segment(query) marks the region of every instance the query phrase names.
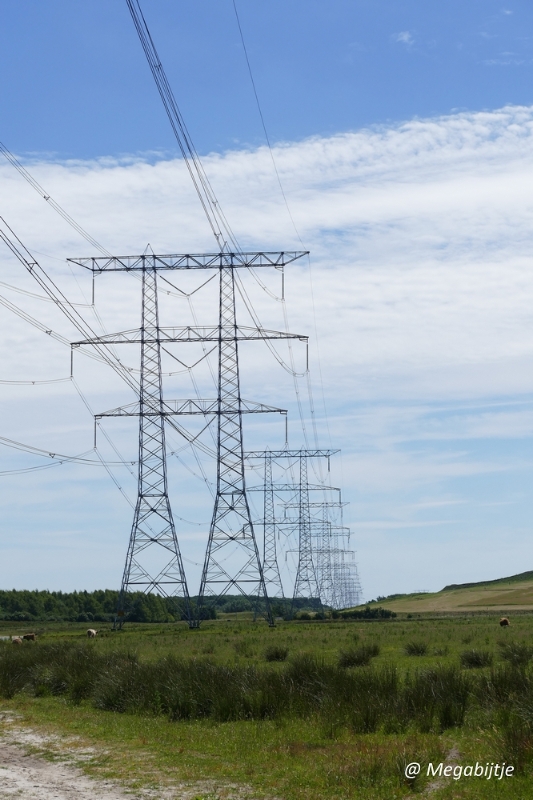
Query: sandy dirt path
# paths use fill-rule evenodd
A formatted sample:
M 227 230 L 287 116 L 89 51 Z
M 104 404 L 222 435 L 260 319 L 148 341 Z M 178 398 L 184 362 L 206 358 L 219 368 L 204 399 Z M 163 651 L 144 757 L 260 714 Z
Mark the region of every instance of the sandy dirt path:
M 213 800 L 257 800 L 258 796 L 250 787 L 226 782 L 203 780 L 190 783 L 183 783 L 171 778 L 155 788 L 129 789 L 107 780 L 88 777 L 79 766 L 85 762 L 90 763 L 106 756 L 105 749 L 91 746 L 76 737 L 65 737 L 42 732 L 22 725 L 20 716 L 10 711 L 0 711 L 0 800 L 95 800 L 196 800 L 202 798 Z M 281 800 L 271 796 L 268 800 Z
M 42 733 L 20 725 L 18 714 L 4 711 L 0 713 L 0 800 L 68 800 L 141 800 L 141 795 L 133 792 L 126 792 L 112 782 L 103 780 L 93 780 L 84 774 L 79 764 L 98 756 L 97 750 L 81 746 L 81 741 Z M 144 794 L 143 800 L 148 800 Z
M 29 755 L 23 746 L 8 744 L 3 736 L 0 740 L 0 799 L 16 798 L 16 800 L 96 800 L 127 800 L 133 800 L 137 795 L 124 793 L 110 783 L 92 780 L 86 777 L 80 769 L 66 763 L 48 761 L 41 757 Z

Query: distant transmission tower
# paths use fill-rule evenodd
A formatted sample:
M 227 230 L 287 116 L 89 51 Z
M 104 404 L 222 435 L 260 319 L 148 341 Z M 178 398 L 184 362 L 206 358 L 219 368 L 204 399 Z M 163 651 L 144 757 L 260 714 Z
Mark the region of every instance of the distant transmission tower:
M 252 600 L 257 611 L 273 622 L 254 530 L 246 493 L 244 469 L 242 415 L 246 413 L 287 413 L 283 410 L 241 398 L 238 352 L 238 341 L 297 339 L 307 341 L 306 336 L 237 325 L 235 294 L 235 268 L 282 267 L 304 255 L 304 252 L 280 252 L 230 253 L 200 254 L 165 255 L 145 254 L 141 256 L 103 257 L 69 260 L 96 273 L 111 271 L 133 271 L 152 272 L 154 276 L 158 270 L 218 269 L 219 273 L 219 325 L 208 327 L 182 327 L 162 328 L 157 324 L 150 332 L 128 331 L 78 342 L 74 345 L 133 343 L 155 344 L 159 353 L 160 342 L 218 342 L 218 391 L 216 400 L 187 400 L 161 401 L 159 415 L 176 427 L 171 417 L 183 414 L 214 414 L 217 418 L 217 490 L 204 563 L 198 600 L 198 622 L 201 617 L 206 596 L 221 596 L 234 589 Z M 128 416 L 141 414 L 141 408 L 134 404 L 98 416 Z M 150 449 L 141 452 L 141 460 L 152 457 Z M 147 385 L 154 386 L 153 375 Z M 158 361 L 159 377 L 162 370 Z
M 245 453 L 248 459 L 260 458 L 265 460 L 264 506 L 265 510 L 265 563 L 267 556 L 267 542 L 270 555 L 271 570 L 274 575 L 279 572 L 276 551 L 275 539 L 272 547 L 271 538 L 267 539 L 267 512 L 273 515 L 273 492 L 288 491 L 298 494 L 295 504 L 285 504 L 287 508 L 295 508 L 299 511 L 296 518 L 281 520 L 278 524 L 284 526 L 288 524 L 298 532 L 298 564 L 293 594 L 293 598 L 321 599 L 320 588 L 313 550 L 313 543 L 315 520 L 311 519 L 309 496 L 309 491 L 340 491 L 326 485 L 310 485 L 308 481 L 308 458 L 328 457 L 339 451 L 333 450 L 314 450 L 306 449 L 292 450 L 286 449 L 275 451 L 253 451 Z M 297 459 L 299 463 L 299 484 L 279 484 L 272 483 L 272 473 L 271 469 L 272 459 L 283 459 Z M 254 491 L 260 487 L 253 487 Z
M 360 604 L 362 592 L 354 551 L 344 551 L 340 553 L 341 557 L 336 562 L 334 568 L 335 579 L 338 586 L 338 602 L 337 609 L 350 608 Z
M 272 455 L 271 451 L 264 451 L 264 483 L 263 506 L 263 571 L 266 588 L 269 597 L 284 598 L 284 593 L 278 561 L 276 539 L 277 529 L 275 512 L 274 489 L 272 473 Z

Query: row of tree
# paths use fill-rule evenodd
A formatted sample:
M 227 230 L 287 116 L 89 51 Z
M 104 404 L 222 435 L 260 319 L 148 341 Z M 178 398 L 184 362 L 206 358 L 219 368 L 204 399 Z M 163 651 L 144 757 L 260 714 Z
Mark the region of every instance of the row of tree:
M 12 621 L 71 622 L 109 622 L 114 619 L 118 602 L 118 591 L 112 590 L 62 592 L 15 590 L 0 590 L 0 620 Z M 126 605 L 126 617 L 128 621 L 141 622 L 171 622 L 186 618 L 183 601 L 140 592 L 128 594 Z M 274 616 L 290 619 L 294 614 L 304 619 L 324 619 L 326 615 L 318 599 L 299 599 L 293 601 L 289 599 L 272 600 L 271 606 Z M 257 604 L 255 599 L 242 596 L 226 595 L 207 599 L 202 606 L 200 616 L 204 619 L 237 612 L 253 611 Z M 396 615 L 384 609 L 368 608 L 362 611 L 330 612 L 334 618 L 381 618 Z M 191 598 L 192 610 L 195 615 L 197 598 Z

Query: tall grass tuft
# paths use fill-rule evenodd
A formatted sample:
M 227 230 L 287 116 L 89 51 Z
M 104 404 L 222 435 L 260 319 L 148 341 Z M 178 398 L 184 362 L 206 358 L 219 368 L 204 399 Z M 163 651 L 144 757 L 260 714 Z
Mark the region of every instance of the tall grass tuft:
M 424 656 L 427 654 L 428 648 L 427 644 L 423 642 L 419 641 L 410 641 L 405 644 L 404 649 L 406 655 L 415 656 Z
M 266 662 L 281 662 L 286 661 L 290 650 L 286 647 L 279 645 L 269 645 L 265 650 L 264 655 Z
M 338 660 L 338 666 L 344 669 L 356 666 L 365 666 L 369 664 L 372 658 L 377 657 L 380 652 L 379 644 L 373 643 L 368 644 L 363 644 L 358 647 L 352 648 L 340 652 Z
M 525 667 L 529 662 L 533 656 L 533 647 L 529 646 L 524 643 L 514 642 L 506 642 L 500 641 L 498 644 L 500 648 L 500 652 L 501 658 L 516 667 Z
M 492 664 L 493 659 L 493 655 L 491 652 L 487 651 L 473 649 L 461 652 L 460 659 L 461 666 L 468 669 L 488 667 Z

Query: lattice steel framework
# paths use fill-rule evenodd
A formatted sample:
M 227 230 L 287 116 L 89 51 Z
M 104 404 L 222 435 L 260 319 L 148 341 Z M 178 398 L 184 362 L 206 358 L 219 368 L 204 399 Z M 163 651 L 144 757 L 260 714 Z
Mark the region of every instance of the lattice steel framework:
M 118 614 L 121 618 L 127 611 L 127 595 L 133 591 L 140 590 L 182 599 L 186 618 L 192 625 L 192 617 L 188 589 L 168 494 L 162 381 L 157 288 L 157 277 L 155 269 L 142 270 L 141 367 L 139 406 L 139 457 L 138 494 L 119 598 Z M 147 550 L 162 547 L 164 565 L 156 575 L 149 574 L 153 567 L 148 565 Z M 160 558 L 149 560 L 155 566 Z
M 308 482 L 307 457 L 300 454 L 299 465 L 298 512 L 299 545 L 298 554 L 298 562 L 293 595 L 293 599 L 304 598 L 321 598 L 313 556 L 313 551 Z
M 97 416 L 139 416 L 139 445 L 138 492 L 118 603 L 116 624 L 121 627 L 130 610 L 130 596 L 132 592 L 154 593 L 174 600 L 174 613 L 185 617 L 190 627 L 194 624 L 186 578 L 168 494 L 165 433 L 165 412 L 161 371 L 160 333 L 157 288 L 157 272 L 153 265 L 145 262 L 142 271 L 142 305 L 141 326 L 133 338 L 140 343 L 141 366 L 138 403 L 125 413 L 120 409 Z M 113 335 L 74 344 L 78 346 L 84 344 L 118 341 L 120 334 Z
M 272 466 L 272 454 L 266 450 L 264 462 L 264 488 L 263 521 L 264 536 L 263 547 L 263 569 L 265 582 L 269 596 L 283 598 L 284 594 L 280 571 L 277 556 L 277 545 L 276 540 L 277 528 L 276 524 Z
M 313 557 L 321 601 L 323 605 L 336 609 L 341 609 L 357 605 L 360 599 L 361 591 L 354 551 L 348 549 L 350 530 L 342 524 L 342 508 L 346 505 L 339 500 L 335 501 L 310 502 L 308 505 L 311 512 L 311 532 L 313 543 Z M 284 503 L 285 513 L 290 509 L 299 510 L 299 503 Z M 292 524 L 298 521 L 286 516 L 285 520 Z M 332 519 L 332 515 L 341 523 L 336 525 Z
M 166 402 L 162 400 L 159 417 L 169 419 L 178 414 L 215 414 L 217 418 L 217 488 L 213 515 L 210 528 L 198 600 L 198 623 L 208 595 L 219 596 L 234 590 L 254 600 L 256 611 L 265 616 L 269 624 L 273 623 L 262 567 L 246 492 L 244 465 L 242 415 L 246 413 L 285 412 L 262 404 L 243 401 L 240 392 L 238 340 L 297 339 L 307 342 L 307 337 L 259 328 L 242 328 L 237 325 L 235 293 L 235 268 L 281 267 L 303 256 L 306 252 L 250 253 L 225 253 L 194 255 L 156 255 L 151 253 L 140 256 L 102 257 L 69 260 L 96 273 L 112 271 L 148 271 L 187 269 L 217 269 L 219 273 L 219 326 L 203 327 L 157 328 L 157 333 L 143 337 L 142 342 L 195 342 L 218 341 L 218 395 L 216 400 L 181 400 Z M 132 343 L 140 340 L 138 330 L 119 333 L 74 343 L 77 347 L 90 344 Z M 128 416 L 140 413 L 140 407 L 130 404 L 98 416 Z
M 328 459 L 338 451 L 334 450 L 308 449 L 290 450 L 286 448 L 278 451 L 253 451 L 245 453 L 248 459 L 262 458 L 265 462 L 264 504 L 265 546 L 265 563 L 267 542 L 274 562 L 274 574 L 279 574 L 275 538 L 272 548 L 270 535 L 267 541 L 267 513 L 273 516 L 274 492 L 291 491 L 297 493 L 297 503 L 285 506 L 299 509 L 297 519 L 283 520 L 277 524 L 284 526 L 288 524 L 298 532 L 298 563 L 293 594 L 293 598 L 321 599 L 320 584 L 315 560 L 313 539 L 316 535 L 316 520 L 312 519 L 310 510 L 311 506 L 309 499 L 309 491 L 340 491 L 325 484 L 310 485 L 308 481 L 308 459 L 323 457 Z M 297 459 L 299 461 L 299 484 L 273 484 L 272 479 L 272 459 Z
M 200 616 L 207 595 L 219 596 L 235 590 L 253 600 L 255 613 L 261 613 L 272 626 L 273 619 L 246 491 L 244 463 L 242 417 L 235 293 L 235 276 L 233 264 L 222 264 L 219 271 L 219 350 L 217 416 L 217 482 L 215 502 L 201 579 L 198 602 Z

